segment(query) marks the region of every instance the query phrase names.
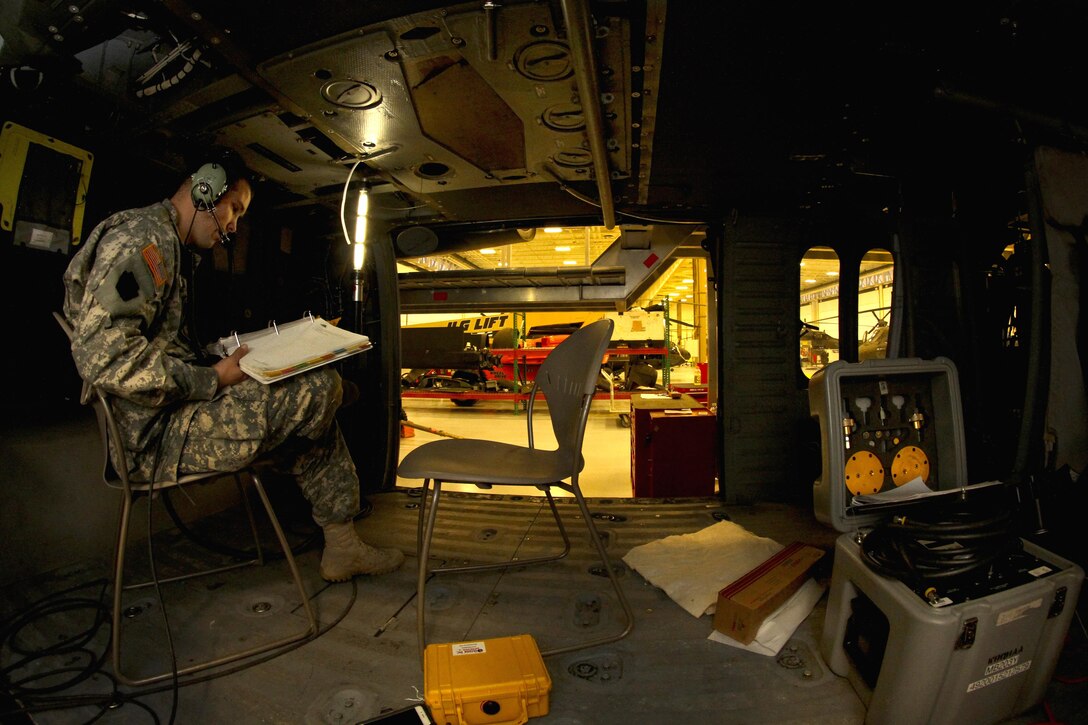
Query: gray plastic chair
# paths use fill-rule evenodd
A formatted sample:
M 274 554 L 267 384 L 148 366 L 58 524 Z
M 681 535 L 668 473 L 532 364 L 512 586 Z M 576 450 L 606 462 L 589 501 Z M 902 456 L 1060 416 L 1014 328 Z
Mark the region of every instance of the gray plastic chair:
M 613 321 L 604 318 L 574 332 L 551 352 L 540 366 L 527 404 L 528 446 L 522 446 L 480 439 L 444 439 L 425 443 L 407 454 L 398 468 L 399 477 L 424 479 L 417 530 L 417 634 L 421 659 L 426 648 L 425 627 L 426 584 L 430 574 L 489 570 L 554 561 L 567 556 L 571 544 L 551 494 L 552 486 L 573 494 L 623 611 L 624 627 L 620 633 L 542 652 L 545 657 L 616 641 L 631 633 L 635 619 L 599 534 L 577 480 L 584 463 L 581 450 L 587 421 L 603 359 L 612 335 Z M 430 568 L 429 556 L 443 482 L 476 484 L 486 488 L 496 484 L 530 486 L 543 489 L 564 543 L 564 549 L 557 554 L 528 559 L 452 567 Z M 542 450 L 534 446 L 533 416 L 538 393 L 544 396 L 558 446 L 556 450 Z
M 249 566 L 261 566 L 265 561 L 252 509 L 242 483 L 241 473 L 247 473 L 262 502 L 283 553 L 304 609 L 306 627 L 299 632 L 239 651 L 178 668 L 176 674 L 182 676 L 206 670 L 277 649 L 314 636 L 319 628 L 291 549 L 255 467 L 250 466 L 229 474 L 210 472 L 182 476 L 176 481 L 158 481 L 150 484 L 129 481 L 127 460 L 123 446 L 111 445 L 111 441 L 120 441 L 121 437 L 106 396 L 94 386 L 84 381 L 81 401 L 94 408 L 99 427 L 103 458 L 103 480 L 109 487 L 121 490 L 123 495 L 114 561 L 111 651 L 114 674 L 122 683 L 132 686 L 140 686 L 172 678 L 175 672 L 166 672 L 136 679 L 125 674 L 121 665 L 122 639 L 122 595 L 124 591 L 154 585 L 154 581 L 124 584 L 124 563 L 133 504 L 141 497 L 147 497 L 151 506 L 152 493 L 208 482 L 231 474 L 244 504 L 255 545 L 255 557 L 249 560 L 157 580 L 160 584 L 185 580 Z M 54 311 L 54 317 L 71 342 L 73 336 L 72 327 L 63 316 Z

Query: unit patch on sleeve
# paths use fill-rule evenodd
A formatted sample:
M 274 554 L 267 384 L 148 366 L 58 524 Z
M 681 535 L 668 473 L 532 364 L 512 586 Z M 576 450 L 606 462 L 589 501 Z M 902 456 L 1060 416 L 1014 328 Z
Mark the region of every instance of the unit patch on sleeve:
M 93 293 L 101 305 L 113 316 L 139 314 L 147 300 L 152 299 L 162 287 L 165 280 L 164 270 L 161 255 L 153 245 L 147 245 L 139 255 L 131 253 L 126 257 L 118 259 L 108 271 L 101 284 L 94 289 Z M 153 259 L 158 259 L 158 267 L 151 263 Z

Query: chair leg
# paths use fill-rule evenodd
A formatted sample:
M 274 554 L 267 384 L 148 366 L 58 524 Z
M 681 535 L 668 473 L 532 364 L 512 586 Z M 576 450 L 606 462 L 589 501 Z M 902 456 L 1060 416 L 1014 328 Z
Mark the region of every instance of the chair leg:
M 158 584 L 166 584 L 193 578 L 201 577 L 256 565 L 264 565 L 265 561 L 260 543 L 254 515 L 239 474 L 235 472 L 233 476 L 249 521 L 251 533 L 255 543 L 256 551 L 254 558 L 223 565 L 219 567 L 157 579 Z M 157 582 L 150 581 L 124 585 L 124 589 L 129 590 L 150 586 Z M 152 499 L 148 497 L 148 506 L 152 506 Z
M 420 661 L 422 667 L 426 643 L 425 630 L 426 583 L 429 574 L 428 567 L 429 553 L 441 490 L 441 481 L 435 480 L 430 505 L 426 505 L 427 480 L 425 480 L 423 489 L 424 493 L 420 506 L 419 519 L 417 526 L 417 593 L 416 597 L 417 605 L 417 636 Z
M 418 557 L 417 580 L 417 636 L 421 663 L 426 644 L 425 626 L 426 582 L 431 575 L 442 573 L 456 573 L 504 569 L 514 566 L 525 566 L 564 559 L 570 552 L 571 542 L 550 489 L 544 489 L 552 514 L 564 543 L 561 553 L 527 559 L 450 567 L 428 568 L 431 545 L 441 490 L 441 481 L 435 480 L 429 503 L 427 494 L 431 479 L 425 479 L 423 484 L 417 528 L 417 551 Z M 628 618 L 627 628 L 617 639 L 623 637 L 631 630 L 633 618 L 609 564 L 609 569 Z M 599 552 L 603 549 L 598 539 Z M 583 515 L 587 514 L 583 503 Z
M 634 618 L 630 605 L 623 591 L 618 578 L 612 567 L 610 558 L 597 530 L 586 502 L 575 479 L 569 489 L 573 491 L 589 533 L 614 589 L 622 610 L 624 618 L 624 629 L 618 634 L 573 645 L 541 651 L 541 656 L 548 656 L 565 653 L 617 641 L 625 637 L 633 630 Z
M 122 595 L 125 588 L 123 584 L 123 577 L 128 528 L 132 505 L 132 497 L 126 490 L 122 501 L 114 560 L 113 583 L 113 601 L 111 627 L 111 654 L 114 674 L 122 683 L 131 684 L 130 679 L 121 672 L 121 645 Z
M 444 567 L 431 569 L 431 573 L 457 573 L 475 571 L 483 571 L 508 568 L 512 566 L 526 566 L 555 561 L 565 558 L 570 553 L 571 543 L 569 537 L 561 518 L 550 490 L 545 489 L 545 494 L 558 530 L 564 542 L 564 549 L 558 553 L 538 557 L 491 563 Z
M 240 474 L 236 471 L 233 476 L 240 497 L 245 509 L 255 545 L 256 557 L 256 564 L 263 566 L 265 561 L 253 511 L 244 487 Z
M 221 666 L 259 654 L 265 653 L 314 636 L 319 627 L 289 544 L 257 473 L 250 469 L 250 476 L 267 513 L 300 596 L 307 620 L 306 628 L 300 632 L 232 654 L 180 668 L 176 672 L 167 672 L 143 678 L 131 678 L 121 670 L 121 595 L 124 590 L 142 587 L 155 582 L 124 586 L 123 581 L 125 550 L 132 506 L 132 497 L 126 494 L 122 509 L 117 551 L 115 557 L 111 644 L 114 675 L 123 684 L 135 687 L 156 683 L 176 676 L 180 677 Z M 164 583 L 207 575 L 254 564 L 255 560 L 192 574 L 158 580 Z M 149 496 L 148 505 L 153 505 Z M 256 529 L 251 517 L 255 535 Z
M 251 470 L 250 475 L 254 485 L 265 508 L 270 521 L 283 552 L 306 614 L 308 629 L 300 635 L 286 640 L 279 644 L 284 644 L 296 641 L 317 634 L 318 627 L 309 596 L 302 581 L 294 556 L 262 483 L 256 471 Z
M 417 531 L 416 552 L 421 551 L 423 543 L 423 532 L 428 493 L 431 479 L 424 479 L 420 495 L 419 514 L 417 518 Z

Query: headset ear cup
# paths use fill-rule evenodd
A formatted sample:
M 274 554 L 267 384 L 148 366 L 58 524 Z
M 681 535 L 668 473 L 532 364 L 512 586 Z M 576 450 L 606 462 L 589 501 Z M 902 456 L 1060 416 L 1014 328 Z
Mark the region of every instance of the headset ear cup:
M 215 163 L 207 163 L 200 167 L 192 177 L 191 193 L 193 204 L 197 209 L 206 211 L 212 209 L 228 188 L 228 180 L 224 167 Z

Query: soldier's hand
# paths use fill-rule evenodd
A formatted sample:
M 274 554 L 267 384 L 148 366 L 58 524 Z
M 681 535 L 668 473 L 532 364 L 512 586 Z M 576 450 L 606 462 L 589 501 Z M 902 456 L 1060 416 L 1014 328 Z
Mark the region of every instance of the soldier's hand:
M 220 360 L 213 365 L 218 377 L 218 385 L 219 389 L 238 383 L 245 379 L 247 375 L 239 366 L 240 359 L 249 352 L 248 346 L 243 344 L 238 348 L 229 356 Z

